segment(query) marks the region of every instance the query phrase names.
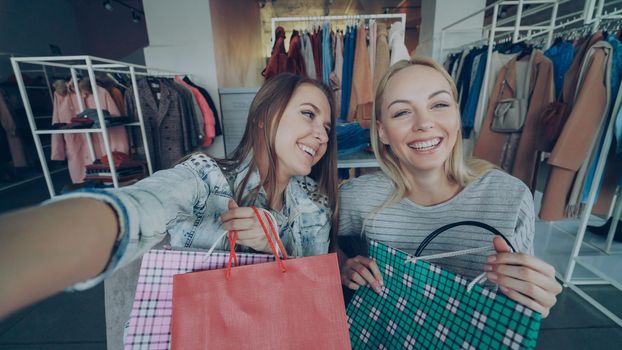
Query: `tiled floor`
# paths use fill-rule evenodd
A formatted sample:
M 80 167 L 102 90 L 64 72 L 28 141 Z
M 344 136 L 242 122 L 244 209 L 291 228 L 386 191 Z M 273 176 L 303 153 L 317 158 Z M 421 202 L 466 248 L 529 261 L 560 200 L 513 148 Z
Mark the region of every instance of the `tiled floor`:
M 87 291 L 78 293 L 62 293 L 30 307 L 0 322 L 0 349 L 70 349 L 84 349 L 88 350 L 106 349 L 104 298 L 104 289 L 102 285 Z M 542 324 L 537 349 L 596 349 L 601 350 L 620 349 L 622 345 L 622 329 L 567 287 L 558 298 L 558 302 L 551 314 Z M 0 212 L 38 202 L 47 198 L 47 191 L 42 180 L 17 189 L 0 193 Z M 622 317 L 622 292 L 610 286 L 591 286 L 581 288 L 600 301 L 618 315 Z M 55 176 L 58 183 L 62 183 L 67 174 L 59 174 Z M 549 241 L 550 246 L 555 247 L 555 241 Z

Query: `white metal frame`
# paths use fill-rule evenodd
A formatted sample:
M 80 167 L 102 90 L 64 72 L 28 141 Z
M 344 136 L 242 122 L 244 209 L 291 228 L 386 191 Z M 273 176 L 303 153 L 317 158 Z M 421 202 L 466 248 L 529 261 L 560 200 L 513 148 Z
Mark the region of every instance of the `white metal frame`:
M 405 31 L 406 27 L 406 13 L 401 13 L 399 14 L 385 14 L 363 15 L 359 15 L 323 16 L 314 16 L 292 17 L 275 17 L 271 19 L 271 45 L 268 54 L 270 57 L 272 47 L 274 46 L 275 40 L 276 23 L 283 22 L 298 22 L 315 21 L 320 22 L 329 21 L 369 19 L 400 19 L 400 20 Z
M 145 131 L 143 116 L 136 81 L 136 75 L 165 76 L 171 76 L 178 75 L 178 73 L 96 57 L 88 56 L 44 56 L 42 57 L 12 57 L 11 62 L 33 137 L 47 187 L 51 198 L 56 195 L 41 142 L 40 135 L 51 134 L 59 134 L 80 133 L 86 135 L 90 157 L 95 161 L 95 155 L 90 134 L 95 133 L 101 133 L 105 151 L 108 157 L 114 188 L 119 187 L 118 179 L 109 142 L 108 133 L 96 84 L 95 71 L 112 72 L 129 74 L 132 83 L 139 122 L 125 124 L 125 126 L 140 126 L 142 141 L 144 146 L 149 175 L 153 173 L 150 154 Z M 20 64 L 42 65 L 44 71 L 46 66 L 66 68 L 70 70 L 71 78 L 73 82 L 80 111 L 84 111 L 84 105 L 80 94 L 77 76 L 77 70 L 86 70 L 90 81 L 98 117 L 100 128 L 94 129 L 39 130 L 36 125 L 35 118 L 32 111 L 27 92 L 27 87 L 24 83 Z
M 583 21 L 583 25 L 591 25 L 594 32 L 598 29 L 602 20 L 622 18 L 622 10 L 615 9 L 607 14 L 603 12 L 605 4 L 604 0 L 586 0 L 584 11 L 557 17 L 558 5 L 567 1 L 556 0 L 548 1 L 537 1 L 519 0 L 517 1 L 500 1 L 443 28 L 441 36 L 441 56 L 443 52 L 443 43 L 444 33 L 463 21 L 491 8 L 493 9 L 492 24 L 484 29 L 489 31 L 483 36 L 488 38 L 488 57 L 491 57 L 494 41 L 498 32 L 513 32 L 512 41 L 514 43 L 542 35 L 548 34 L 546 47 L 550 47 L 554 32 L 559 29 L 575 23 Z M 566 286 L 570 288 L 585 300 L 612 320 L 622 328 L 622 319 L 578 287 L 582 285 L 597 285 L 608 284 L 622 290 L 622 281 L 595 266 L 590 260 L 598 260 L 600 257 L 582 256 L 578 255 L 584 242 L 585 234 L 600 182 L 603 175 L 609 149 L 613 141 L 613 133 L 615 118 L 622 105 L 622 89 L 619 89 L 608 123 L 602 149 L 596 165 L 596 170 L 590 186 L 587 202 L 580 218 L 580 222 L 565 274 L 558 270 L 558 276 Z M 543 22 L 532 26 L 521 26 L 522 7 L 526 4 L 545 4 L 535 9 L 531 9 L 529 15 L 553 7 L 551 18 L 547 27 Z M 609 255 L 612 242 L 618 220 L 622 214 L 622 199 L 620 197 L 613 210 L 613 223 L 608 234 L 603 259 L 616 259 L 615 265 L 619 266 L 622 255 Z M 513 27 L 499 27 L 497 21 L 498 8 L 505 5 L 518 5 L 518 10 L 515 18 Z M 572 279 L 577 263 L 601 279 Z M 487 60 L 482 91 L 487 90 L 490 67 L 490 60 Z M 485 111 L 484 107 L 476 117 L 475 121 L 476 125 L 481 124 Z M 486 106 L 487 98 L 486 94 L 481 94 L 480 99 L 481 103 Z M 558 20 L 562 20 L 574 16 L 578 17 L 556 25 Z M 519 37 L 520 31 L 527 31 L 527 36 Z M 622 1 L 618 0 L 607 4 L 608 6 Z M 509 23 L 510 19 L 504 19 L 504 23 Z

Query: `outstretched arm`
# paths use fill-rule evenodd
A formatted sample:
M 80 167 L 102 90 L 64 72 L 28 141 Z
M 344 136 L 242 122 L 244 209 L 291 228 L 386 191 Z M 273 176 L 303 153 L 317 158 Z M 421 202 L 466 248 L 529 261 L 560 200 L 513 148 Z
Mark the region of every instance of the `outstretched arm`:
M 0 216 L 0 319 L 23 307 L 58 292 L 71 285 L 95 276 L 103 271 L 108 261 L 119 230 L 118 220 L 114 211 L 104 202 L 88 198 L 73 198 L 41 206 L 33 207 Z

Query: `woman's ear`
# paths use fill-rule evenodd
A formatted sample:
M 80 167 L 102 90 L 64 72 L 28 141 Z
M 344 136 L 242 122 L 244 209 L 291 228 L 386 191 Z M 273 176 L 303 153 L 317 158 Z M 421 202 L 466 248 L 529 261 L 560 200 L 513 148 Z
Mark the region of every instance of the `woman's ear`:
M 387 145 L 389 144 L 384 127 L 381 121 L 377 121 L 376 124 L 378 132 L 378 135 L 380 140 L 383 144 Z
M 257 124 L 259 128 L 263 129 L 264 125 L 263 121 L 259 121 Z

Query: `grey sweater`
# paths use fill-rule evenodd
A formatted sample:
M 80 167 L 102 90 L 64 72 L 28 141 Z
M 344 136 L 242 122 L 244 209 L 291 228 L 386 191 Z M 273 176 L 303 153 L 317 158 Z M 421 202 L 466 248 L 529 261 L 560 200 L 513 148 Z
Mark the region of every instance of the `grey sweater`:
M 518 251 L 533 254 L 533 243 L 535 219 L 533 200 L 530 191 L 520 180 L 499 170 L 492 170 L 468 185 L 453 198 L 443 203 L 431 206 L 419 205 L 407 198 L 403 198 L 398 202 L 378 212 L 374 212 L 383 205 L 394 189 L 393 184 L 383 172 L 360 176 L 343 185 L 340 190 L 340 210 L 339 235 L 362 235 L 366 238 L 381 242 L 413 255 L 419 245 L 430 233 L 444 225 L 463 220 L 473 220 L 489 224 L 503 233 Z M 460 226 L 447 231 L 438 236 L 427 246 L 422 255 L 428 255 L 452 251 L 489 246 L 491 250 L 483 253 L 442 259 L 431 261 L 453 272 L 471 279 L 482 272 L 486 256 L 494 252 L 492 245 L 493 234 L 480 228 L 467 226 Z

